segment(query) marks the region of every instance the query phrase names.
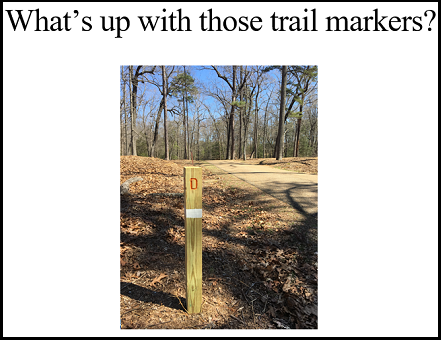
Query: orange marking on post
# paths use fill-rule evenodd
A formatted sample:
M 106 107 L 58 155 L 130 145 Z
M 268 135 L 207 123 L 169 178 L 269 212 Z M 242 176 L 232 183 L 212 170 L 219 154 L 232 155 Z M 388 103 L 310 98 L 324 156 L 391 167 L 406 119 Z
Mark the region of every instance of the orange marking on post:
M 191 189 L 197 189 L 197 179 L 195 178 L 191 178 L 190 181 Z

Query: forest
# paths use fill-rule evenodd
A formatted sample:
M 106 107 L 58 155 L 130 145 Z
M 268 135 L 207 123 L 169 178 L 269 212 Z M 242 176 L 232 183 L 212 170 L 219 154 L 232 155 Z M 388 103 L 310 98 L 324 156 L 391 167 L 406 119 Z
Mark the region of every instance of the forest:
M 120 67 L 120 156 L 130 155 L 152 157 L 168 160 L 207 160 L 267 158 L 298 157 L 318 157 L 318 67 L 314 65 L 279 66 L 275 65 L 207 66 L 159 66 L 129 65 Z

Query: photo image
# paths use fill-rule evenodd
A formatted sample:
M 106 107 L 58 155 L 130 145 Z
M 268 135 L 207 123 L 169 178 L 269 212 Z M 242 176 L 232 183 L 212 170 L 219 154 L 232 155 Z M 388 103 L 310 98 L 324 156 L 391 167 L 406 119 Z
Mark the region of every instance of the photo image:
M 121 329 L 318 329 L 318 65 L 120 65 L 120 309 Z

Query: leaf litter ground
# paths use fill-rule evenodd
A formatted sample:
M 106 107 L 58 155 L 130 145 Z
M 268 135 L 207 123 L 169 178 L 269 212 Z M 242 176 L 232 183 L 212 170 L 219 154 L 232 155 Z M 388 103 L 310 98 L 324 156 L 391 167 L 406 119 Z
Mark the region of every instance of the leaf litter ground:
M 185 312 L 185 268 L 183 190 L 183 167 L 192 165 L 191 161 L 166 161 L 154 158 L 130 156 L 122 156 L 120 164 L 121 170 L 121 184 L 131 177 L 142 177 L 144 180 L 130 184 L 130 195 L 121 196 L 120 288 L 121 329 L 272 329 L 317 329 L 317 221 L 307 218 L 288 205 L 264 193 L 255 187 L 215 167 L 203 162 L 195 162 L 195 166 L 202 166 L 203 199 L 203 301 L 201 314 L 190 315 Z

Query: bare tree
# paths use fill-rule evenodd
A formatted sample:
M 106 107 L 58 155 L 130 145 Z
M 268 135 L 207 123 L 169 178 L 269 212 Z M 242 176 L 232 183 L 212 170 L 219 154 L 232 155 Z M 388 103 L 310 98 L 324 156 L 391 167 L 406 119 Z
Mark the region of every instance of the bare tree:
M 286 66 L 285 94 L 282 89 L 283 66 L 199 66 L 190 68 L 182 66 L 152 66 L 130 65 L 120 68 L 120 143 L 121 155 L 136 155 L 176 159 L 189 158 L 191 153 L 194 159 L 222 159 L 270 157 L 280 158 L 296 155 L 317 156 L 317 82 L 313 73 L 308 74 L 308 70 L 317 66 Z M 187 83 L 186 79 L 194 75 L 199 79 L 194 78 L 194 84 Z M 210 70 L 199 76 L 201 70 Z M 192 94 L 192 86 L 197 90 Z
M 156 108 L 156 106 L 154 103 L 156 99 L 154 95 L 152 97 L 147 100 L 146 99 L 143 103 L 143 111 L 141 123 L 142 123 L 142 132 L 143 132 L 146 145 L 147 156 L 149 156 L 151 151 L 150 148 L 152 136 L 151 135 L 151 127 L 149 123 L 149 118 L 152 117 L 153 110 L 154 112 Z M 146 106 L 149 105 L 149 110 L 147 114 L 145 112 Z
M 209 96 L 217 100 L 216 102 L 220 104 L 224 114 L 220 117 L 222 121 L 222 124 L 225 129 L 226 133 L 221 133 L 217 118 L 215 120 L 213 113 L 208 106 L 204 104 L 207 109 L 209 114 L 213 121 L 213 126 L 214 126 L 219 137 L 218 142 L 218 147 L 220 151 L 219 159 L 225 159 L 220 155 L 229 154 L 228 141 L 230 135 L 229 131 L 230 123 L 229 125 L 230 117 L 231 104 L 226 92 L 220 88 L 214 83 L 204 87 L 204 93 Z M 224 140 L 224 136 L 227 136 L 226 147 L 226 153 L 224 153 L 222 145 L 221 139 Z M 221 111 L 218 108 L 217 111 Z
M 121 125 L 121 136 L 120 134 L 121 142 L 121 153 L 122 155 L 126 155 L 128 154 L 127 145 L 128 145 L 127 138 L 128 137 L 127 130 L 127 117 L 126 96 L 126 78 L 124 74 L 124 66 L 121 66 L 121 77 L 123 94 L 122 96 Z M 124 117 L 124 124 L 123 121 L 123 115 Z
M 245 87 L 245 94 L 244 98 L 247 104 L 244 109 L 243 121 L 244 131 L 244 138 L 242 146 L 243 150 L 242 154 L 243 156 L 243 160 L 246 160 L 246 148 L 248 133 L 248 128 L 251 116 L 251 111 L 253 107 L 253 99 L 256 89 L 258 89 L 255 100 L 255 127 L 253 136 L 255 147 L 250 156 L 251 158 L 257 148 L 257 128 L 258 106 L 257 99 L 259 94 L 260 88 L 261 78 L 263 74 L 262 68 L 258 68 L 254 69 L 255 77 L 254 79 L 248 78 L 250 80 Z
M 138 65 L 136 69 L 135 73 L 133 73 L 133 67 L 131 64 L 129 67 L 130 98 L 130 102 L 131 106 L 130 108 L 131 116 L 131 154 L 137 156 L 136 147 L 136 142 L 135 131 L 136 125 L 137 103 L 137 95 L 138 85 L 141 80 L 142 84 L 144 81 L 139 79 L 139 77 L 147 73 L 152 74 L 154 73 L 156 66 L 149 70 L 145 69 L 143 70 L 144 67 L 142 65 Z
M 296 77 L 298 84 L 298 89 L 300 93 L 300 100 L 293 98 L 299 102 L 299 111 L 296 116 L 297 120 L 296 129 L 296 133 L 294 149 L 294 157 L 298 157 L 299 146 L 300 138 L 300 131 L 302 119 L 304 102 L 305 102 L 305 98 L 308 93 L 309 88 L 312 83 L 316 81 L 317 71 L 317 66 L 308 66 L 304 67 L 300 66 L 297 66 L 293 68 L 292 74 Z
M 237 66 L 232 66 L 232 81 L 230 82 L 225 74 L 220 73 L 216 66 L 211 66 L 216 72 L 219 78 L 223 79 L 227 83 L 230 88 L 232 93 L 231 97 L 232 99 L 230 116 L 229 121 L 229 132 L 227 142 L 227 159 L 235 159 L 234 138 L 234 110 L 236 105 L 237 92 L 241 91 L 246 82 L 247 77 L 246 68 L 245 66 L 245 75 L 243 79 L 241 79 L 241 83 L 236 88 L 236 74 Z
M 268 108 L 275 86 L 273 86 L 267 100 L 265 109 L 264 113 L 264 117 L 263 136 L 263 158 L 266 158 L 266 151 L 265 146 L 266 148 L 267 132 L 267 120 Z
M 157 149 L 156 148 L 158 137 L 161 114 L 164 108 L 163 81 L 156 79 L 153 76 L 145 79 L 146 82 L 151 84 L 155 86 L 158 90 L 162 96 L 160 104 L 157 113 L 154 128 L 153 139 L 151 145 L 151 150 L 150 155 L 155 158 Z M 166 72 L 166 82 L 167 86 L 166 90 L 168 97 L 170 94 L 170 86 L 168 80 L 174 72 L 176 66 L 172 66 L 169 73 Z M 152 76 L 155 74 L 151 72 Z M 170 112 L 170 109 L 166 110 Z M 161 78 L 162 79 L 162 75 Z
M 164 106 L 164 98 L 162 98 L 157 112 L 154 128 L 153 139 L 151 145 L 151 149 L 150 153 L 151 157 L 155 157 L 156 155 L 156 147 L 158 136 L 159 126 L 161 114 L 162 111 Z
M 164 132 L 165 152 L 165 159 L 169 161 L 169 147 L 168 143 L 167 126 L 167 79 L 165 70 L 165 66 L 162 66 L 163 89 L 164 107 Z
M 130 128 L 131 133 L 131 138 L 130 147 L 131 153 L 132 155 L 136 155 L 136 145 L 134 148 L 134 126 L 136 119 L 134 119 L 134 110 L 135 104 L 133 103 L 132 84 L 132 76 L 133 66 L 129 66 L 129 85 L 130 105 L 131 129 Z
M 278 147 L 276 159 L 281 161 L 283 155 L 284 127 L 285 105 L 286 95 L 287 73 L 287 67 L 285 64 L 282 68 L 281 94 L 280 105 L 279 125 L 278 134 L 278 139 L 277 141 Z

